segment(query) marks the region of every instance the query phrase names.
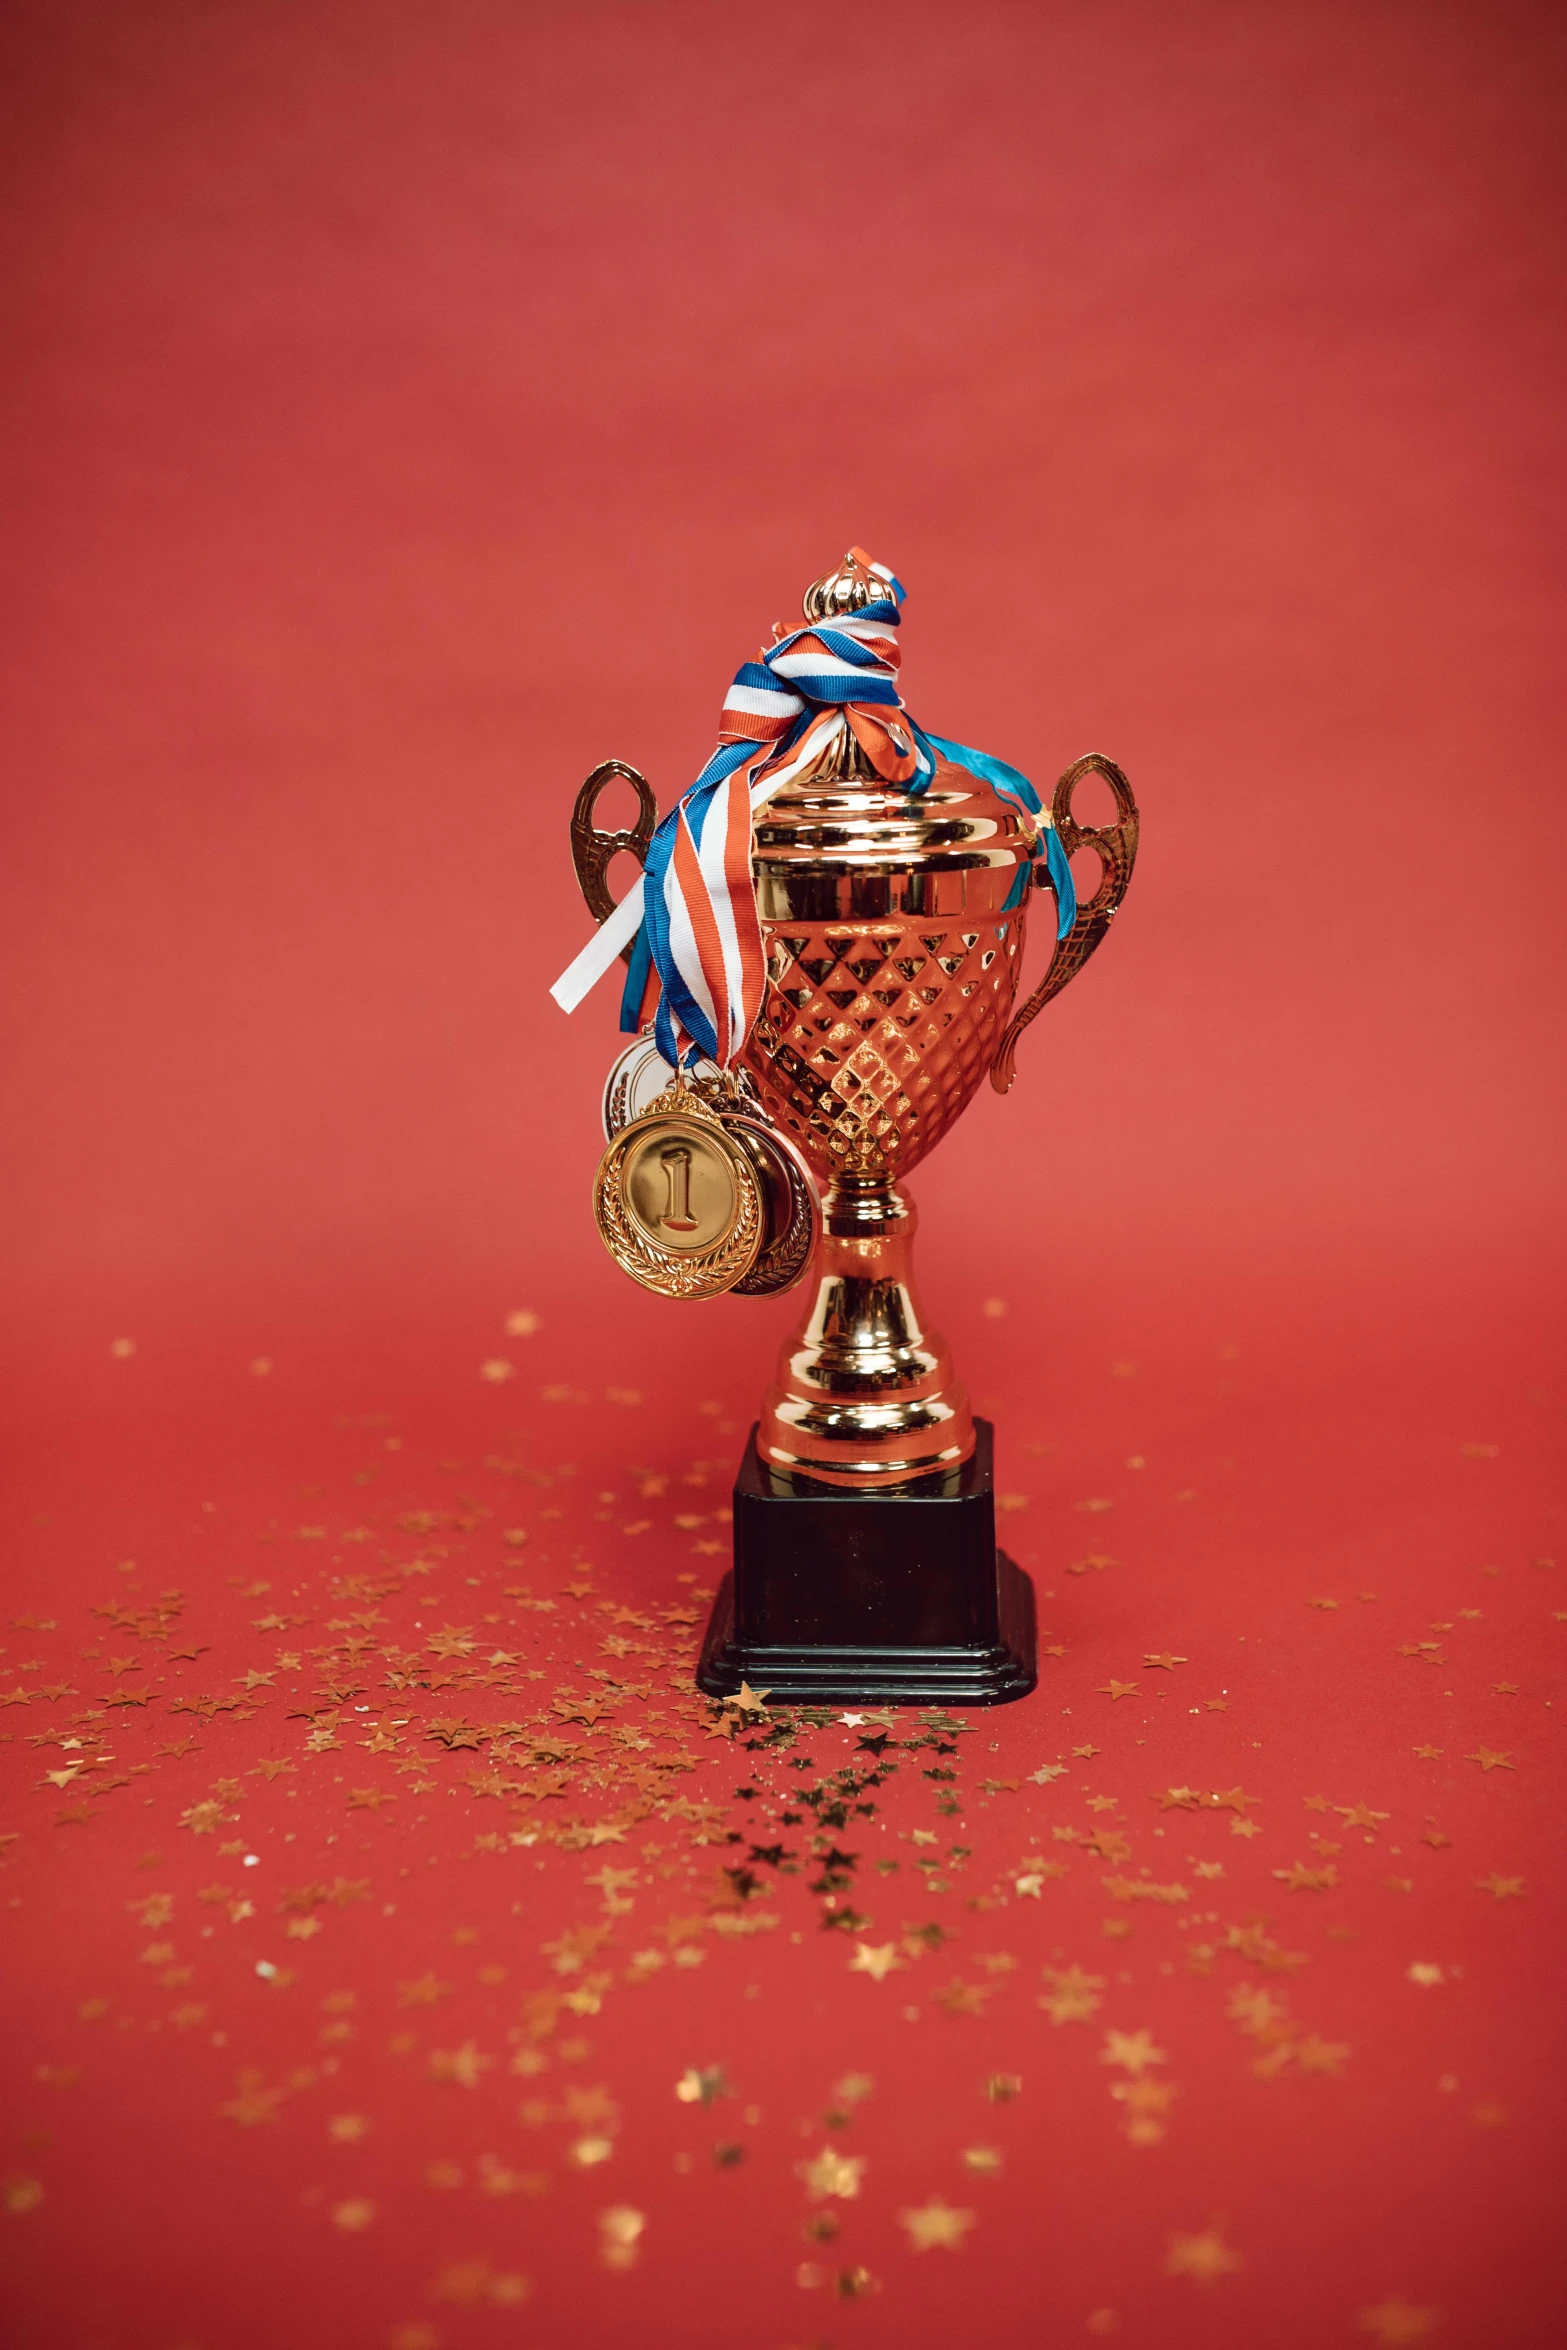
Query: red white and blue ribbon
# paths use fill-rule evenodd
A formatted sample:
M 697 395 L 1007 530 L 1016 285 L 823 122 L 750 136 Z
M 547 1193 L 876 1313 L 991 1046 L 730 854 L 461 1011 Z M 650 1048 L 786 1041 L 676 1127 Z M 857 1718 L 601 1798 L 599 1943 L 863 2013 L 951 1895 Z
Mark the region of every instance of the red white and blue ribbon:
M 861 611 L 811 623 L 781 637 L 738 671 L 724 703 L 717 748 L 697 779 L 654 833 L 641 879 L 551 991 L 567 1012 L 575 1008 L 628 942 L 635 942 L 622 1004 L 621 1028 L 635 1034 L 656 1011 L 656 1040 L 668 1063 L 695 1052 L 726 1067 L 737 1057 L 760 1010 L 766 974 L 752 868 L 754 816 L 770 796 L 850 730 L 883 780 L 919 796 L 935 777 L 938 755 L 981 776 L 1020 809 L 1032 838 L 1030 857 L 1045 853 L 1058 908 L 1058 936 L 1066 936 L 1076 916 L 1070 867 L 1034 788 L 1020 772 L 985 754 L 922 732 L 906 710 L 896 684 L 901 654 L 896 633 L 906 592 L 891 571 L 856 548 L 849 559 L 874 593 Z M 1024 866 L 1008 905 L 1020 903 L 1030 875 Z

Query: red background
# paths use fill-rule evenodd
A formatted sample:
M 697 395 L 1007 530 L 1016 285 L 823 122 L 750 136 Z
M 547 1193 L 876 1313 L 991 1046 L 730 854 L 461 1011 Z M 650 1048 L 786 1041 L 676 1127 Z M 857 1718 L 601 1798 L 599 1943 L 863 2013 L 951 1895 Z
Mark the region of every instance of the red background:
M 1073 1500 L 1112 1492 L 1128 1579 L 1073 1586 L 1086 1689 L 1113 1664 L 1095 1640 L 1276 1643 L 1256 1724 L 1291 1740 L 1290 1804 L 1359 1707 L 1341 1800 L 1368 1798 L 1377 1740 L 1427 1736 L 1389 1713 L 1391 1628 L 1330 1667 L 1295 1657 L 1307 1589 L 1404 1591 L 1403 1639 L 1454 1613 L 1483 1560 L 1521 1579 L 1551 1546 L 1560 1386 L 1560 20 L 1538 6 L 1134 5 L 751 11 L 707 5 L 94 7 L 16 7 L 4 30 L 7 268 L 9 1229 L 5 1323 L 18 1605 L 80 1608 L 139 1544 L 187 1553 L 198 1499 L 265 1519 L 338 1460 L 332 1415 L 391 1409 L 426 1453 L 480 1452 L 549 1385 L 642 1388 L 636 1457 L 654 1466 L 739 1438 L 791 1307 L 675 1310 L 634 1293 L 599 1250 L 586 1204 L 614 1013 L 606 990 L 567 1023 L 544 991 L 586 935 L 565 846 L 575 784 L 611 753 L 644 766 L 666 806 L 705 758 L 730 673 L 852 540 L 908 583 L 903 679 L 917 717 L 1049 779 L 1090 746 L 1127 767 L 1145 812 L 1143 859 L 1114 938 L 918 1180 L 926 1287 L 1032 1511 L 1019 1552 L 1043 1579 L 1084 1535 Z M 1117 2143 L 1097 2188 L 1147 2211 L 1104 2258 L 1157 2281 L 1137 2341 L 1177 2339 L 1192 2287 L 1157 2284 L 1163 2232 L 1226 2210 L 1249 2267 L 1200 2300 L 1201 2340 L 1335 2341 L 1394 2287 L 1444 2312 L 1444 2341 L 1543 2343 L 1557 2324 L 1533 2176 L 1553 2114 L 1543 2083 L 1545 1887 L 1531 1878 L 1484 1996 L 1493 2072 L 1514 2049 L 1513 2121 L 1482 2150 L 1437 2147 L 1414 2096 L 1286 2158 L 1241 2105 L 1186 2128 L 1213 2177 L 1152 2187 Z M 204 2141 L 133 2183 L 157 2075 L 92 2084 L 76 2091 L 75 2178 L 30 2215 L 29 2343 L 260 2342 L 222 2297 L 261 2244 L 200 2226 Z M 775 2340 L 1068 2339 L 1021 2210 L 916 2289 L 956 2295 L 938 2337 L 923 2297 L 798 2316 L 788 2269 L 695 2233 L 673 2269 L 544 2294 L 520 2339 L 717 2341 L 760 2296 Z M 63 1879 L 22 1777 L 25 2079 L 54 2015 Z M 274 2263 L 263 2325 L 342 2339 L 349 2247 L 309 2243 Z M 1545 1607 L 1536 1578 L 1492 1664 L 1530 1688 L 1534 1804 L 1546 1779 Z M 584 1486 L 614 1479 L 632 1440 L 601 1405 L 571 1421 Z M 88 1959 L 121 1929 L 123 1887 L 84 1873 L 71 1936 Z M 1403 1942 L 1353 2038 L 1401 2045 Z M 766 2047 L 832 2029 L 785 1970 Z M 1479 1836 L 1450 1899 L 1472 1925 L 1471 1871 L 1524 1865 Z M 1167 1504 L 1208 1477 L 1227 1497 L 1198 1533 Z M 1041 1698 L 996 1732 L 1042 1756 Z M 109 2281 L 128 2261 L 152 2300 L 116 2313 Z M 1447 1753 L 1502 1737 L 1480 1701 Z M 1082 2304 L 1132 2309 L 1133 2287 L 1099 2278 Z M 473 1373 L 500 1352 L 519 1378 L 491 1392 Z M 508 1341 L 502 1316 L 526 1303 L 543 1329 Z M 1119 1466 L 1136 1448 L 1164 1514 Z

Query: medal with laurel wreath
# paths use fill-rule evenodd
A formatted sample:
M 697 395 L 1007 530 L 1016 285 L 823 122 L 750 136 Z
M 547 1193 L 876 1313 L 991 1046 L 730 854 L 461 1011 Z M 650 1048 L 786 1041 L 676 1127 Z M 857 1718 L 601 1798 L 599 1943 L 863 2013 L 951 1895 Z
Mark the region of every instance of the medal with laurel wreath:
M 730 1134 L 718 1113 L 690 1086 L 676 1078 L 647 1110 L 617 1133 L 601 1159 L 594 1185 L 594 1214 L 602 1239 L 619 1266 L 643 1287 L 668 1297 L 691 1300 L 721 1295 L 734 1288 L 753 1269 L 766 1237 L 767 1205 L 762 1178 L 749 1152 Z

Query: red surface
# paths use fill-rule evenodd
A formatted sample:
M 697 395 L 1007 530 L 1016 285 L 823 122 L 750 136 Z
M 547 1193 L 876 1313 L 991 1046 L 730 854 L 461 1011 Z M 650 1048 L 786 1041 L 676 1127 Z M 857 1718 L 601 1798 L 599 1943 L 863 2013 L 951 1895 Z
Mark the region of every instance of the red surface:
M 19 9 L 8 20 L 9 2329 L 29 2350 L 174 2344 L 1559 2340 L 1559 26 L 1539 9 Z M 1064 1652 L 1037 1697 L 958 1740 L 969 1859 L 937 1897 L 913 1887 L 914 1828 L 949 1836 L 908 1753 L 860 1833 L 855 1896 L 874 1947 L 938 1916 L 957 1938 L 877 1983 L 802 1875 L 769 1891 L 767 1932 L 704 1928 L 701 1967 L 625 1981 L 672 1915 L 701 1915 L 725 1848 L 652 1810 L 612 1984 L 536 2085 L 505 2070 L 529 1994 L 560 1981 L 543 1946 L 598 1910 L 596 1853 L 473 1846 L 528 1802 L 472 1797 L 416 1725 L 445 1703 L 477 1720 L 544 1710 L 606 1659 L 580 1621 L 710 1574 L 675 1521 L 686 1466 L 727 1462 L 788 1308 L 682 1312 L 637 1295 L 592 1234 L 587 1184 L 612 1008 L 561 1019 L 543 994 L 582 938 L 564 817 L 583 772 L 617 752 L 668 802 L 709 749 L 726 680 L 852 540 L 910 586 L 903 672 L 916 715 L 1044 781 L 1093 745 L 1125 764 L 1145 809 L 1145 854 L 1117 934 L 918 1180 L 926 1286 L 979 1400 Z M 422 1541 L 397 1526 L 470 1495 L 483 1517 L 438 1566 L 439 1619 L 541 1638 L 545 1682 L 408 1699 L 415 1726 L 362 1766 L 406 1790 L 365 1811 L 287 1713 L 324 1679 L 252 1621 L 269 1603 L 311 1620 L 347 1612 L 329 1581 Z M 38 1781 L 125 1651 L 152 1658 L 149 1707 L 103 1714 L 129 1785 L 79 1799 Z M 802 2239 L 822 2112 L 846 2072 L 876 2077 L 835 2143 L 865 2157 L 832 2244 Z M 1338 2048 L 1339 2075 L 1266 2077 L 1227 2011 L 1241 1980 Z M 1103 2030 L 1149 2027 L 1179 2088 L 1161 2143 L 1130 2144 Z M 1050 1834 L 1118 1819 L 1188 1905 L 1116 1901 L 1112 1866 Z M 182 1759 L 168 1706 L 278 1672 L 250 1720 L 219 1714 Z M 613 2159 L 579 2171 L 565 2087 L 602 2087 L 619 2107 Z M 911 2250 L 899 2212 L 938 2192 L 977 2215 L 964 2249 Z M 282 1888 L 366 1876 L 373 1891 L 288 1941 Z M 1184 1953 L 1260 1915 L 1302 1969 Z M 180 1586 L 161 1648 L 86 1612 Z M 1214 2222 L 1245 2264 L 1203 2286 L 1163 2263 Z M 1046 1965 L 1107 1978 L 1087 2024 L 1037 2005 Z M 432 2297 L 454 2262 L 532 2284 L 497 2308 Z M 1148 1797 L 1243 1785 L 1262 1833 Z M 629 2274 L 596 2259 L 596 2214 L 646 2215 Z M 718 1743 L 679 1784 L 748 1825 Z M 1337 1839 L 1339 1884 L 1289 1892 L 1274 1871 Z M 710 2109 L 673 2096 L 686 2067 L 723 2064 L 739 2095 Z M 284 2088 L 274 2122 L 222 2112 L 237 2073 Z M 240 1823 L 180 1827 L 220 1776 L 237 1779 Z M 470 2092 L 429 2060 L 469 2041 L 498 2060 Z M 545 2195 L 488 2195 L 479 2156 L 550 2180 Z M 410 1644 L 424 1592 L 388 1598 L 374 1638 Z M 395 1764 L 416 1753 L 458 1791 L 421 1805 Z M 322 2043 L 323 1999 L 352 1989 L 357 2039 Z M 587 1600 L 518 1616 L 579 1558 Z M 486 1455 L 577 1474 L 561 1488 L 499 1480 Z M 1305 1798 L 1389 1814 L 1370 1845 Z M 1034 1903 L 1014 1878 L 1035 1851 L 1069 1866 Z M 985 2013 L 947 2019 L 934 1993 L 990 1984 Z M 435 2012 L 396 1999 L 427 1971 L 453 1986 Z M 1072 1745 L 1102 1751 L 1065 1779 L 1027 1777 Z M 167 1893 L 172 1919 L 145 1934 L 126 1904 Z

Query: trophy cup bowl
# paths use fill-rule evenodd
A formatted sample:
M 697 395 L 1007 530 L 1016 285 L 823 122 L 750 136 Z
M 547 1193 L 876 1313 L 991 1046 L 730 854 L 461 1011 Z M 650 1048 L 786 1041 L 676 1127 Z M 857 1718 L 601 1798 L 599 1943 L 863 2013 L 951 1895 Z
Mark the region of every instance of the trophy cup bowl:
M 766 962 L 765 1002 L 740 1058 L 770 1119 L 797 1145 L 823 1190 L 822 1237 L 803 1318 L 783 1349 L 763 1408 L 757 1446 L 770 1466 L 828 1483 L 866 1488 L 894 1485 L 957 1467 L 974 1449 L 973 1417 L 943 1340 L 924 1323 L 910 1268 L 916 1213 L 902 1183 L 969 1105 L 995 1062 L 1009 1022 L 1027 929 L 1030 842 L 1018 811 L 978 777 L 942 758 L 934 780 L 917 799 L 884 783 L 850 735 L 774 797 L 757 821 L 754 864 Z

